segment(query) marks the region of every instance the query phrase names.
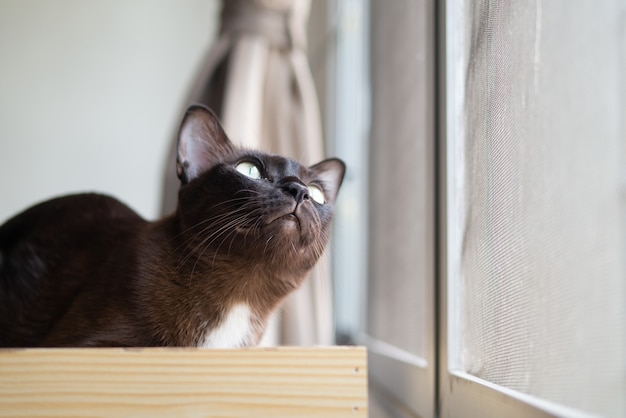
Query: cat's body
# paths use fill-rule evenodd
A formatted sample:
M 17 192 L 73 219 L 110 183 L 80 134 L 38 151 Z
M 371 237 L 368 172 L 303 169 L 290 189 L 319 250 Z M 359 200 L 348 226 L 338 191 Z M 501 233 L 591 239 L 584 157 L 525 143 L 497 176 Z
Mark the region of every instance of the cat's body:
M 45 202 L 31 208 L 0 226 L 0 346 L 169 346 L 234 347 L 254 345 L 261 339 L 268 317 L 289 293 L 298 287 L 321 254 L 326 243 L 334 200 L 343 176 L 344 166 L 339 160 L 328 160 L 309 168 L 285 158 L 235 148 L 226 137 L 214 116 L 204 108 L 194 106 L 186 115 L 179 138 L 178 173 L 182 183 L 177 212 L 156 222 L 147 222 L 114 198 L 93 194 L 68 196 Z

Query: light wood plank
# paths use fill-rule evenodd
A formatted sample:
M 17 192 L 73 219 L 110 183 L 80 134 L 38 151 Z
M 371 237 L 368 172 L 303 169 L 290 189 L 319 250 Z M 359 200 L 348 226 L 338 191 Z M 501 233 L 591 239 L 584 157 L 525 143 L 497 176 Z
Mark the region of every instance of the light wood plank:
M 367 369 L 366 350 L 361 347 L 333 347 L 325 348 L 281 347 L 232 350 L 167 349 L 34 349 L 0 350 L 0 416 L 23 417 L 133 416 L 160 417 L 363 417 L 367 417 Z

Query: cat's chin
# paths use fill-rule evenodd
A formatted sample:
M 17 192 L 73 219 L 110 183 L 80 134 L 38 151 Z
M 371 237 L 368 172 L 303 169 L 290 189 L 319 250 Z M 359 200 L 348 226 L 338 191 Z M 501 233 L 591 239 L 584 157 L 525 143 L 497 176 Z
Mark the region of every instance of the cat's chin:
M 301 228 L 300 220 L 294 213 L 290 213 L 279 217 L 272 221 L 271 224 L 277 224 L 284 228 L 297 228 L 299 231 Z
M 268 222 L 264 224 L 259 228 L 258 224 L 237 226 L 236 231 L 247 236 L 251 235 L 260 234 L 263 236 L 269 234 L 273 238 L 277 235 L 284 235 L 292 239 L 297 238 L 299 239 L 302 232 L 302 227 L 301 222 L 297 215 L 291 213 L 280 215 L 273 218 Z
M 299 237 L 301 235 L 302 229 L 301 223 L 299 218 L 293 213 L 288 214 L 279 216 L 272 220 L 263 227 L 263 231 L 267 233 L 283 235 L 287 237 L 292 238 L 295 236 Z
M 247 234 L 252 231 L 259 230 L 265 230 L 269 228 L 274 228 L 281 225 L 283 226 L 292 227 L 294 226 L 300 229 L 300 220 L 298 216 L 292 212 L 284 214 L 277 214 L 272 217 L 269 217 L 267 220 L 259 222 L 259 221 L 252 222 L 245 224 L 240 225 L 235 228 L 238 232 Z

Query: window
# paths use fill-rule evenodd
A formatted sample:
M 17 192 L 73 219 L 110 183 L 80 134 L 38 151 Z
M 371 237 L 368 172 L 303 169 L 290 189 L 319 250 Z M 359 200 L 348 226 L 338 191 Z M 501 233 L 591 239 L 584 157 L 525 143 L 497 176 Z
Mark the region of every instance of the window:
M 368 45 L 371 112 L 367 190 L 369 194 L 367 284 L 362 301 L 365 313 L 347 333 L 370 348 L 371 412 L 389 416 L 603 416 L 626 416 L 626 154 L 626 19 L 626 2 L 508 2 L 460 0 L 441 1 L 370 2 L 369 24 L 362 41 Z M 350 287 L 337 292 L 338 304 L 350 294 Z

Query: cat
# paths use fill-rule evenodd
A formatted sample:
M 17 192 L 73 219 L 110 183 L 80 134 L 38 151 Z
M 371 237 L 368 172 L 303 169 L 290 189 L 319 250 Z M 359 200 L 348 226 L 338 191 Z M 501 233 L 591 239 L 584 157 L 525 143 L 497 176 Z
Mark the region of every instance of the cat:
M 291 292 L 298 288 L 326 247 L 336 197 L 345 174 L 345 165 L 340 159 L 330 158 L 308 168 L 291 159 L 236 147 L 228 138 L 215 114 L 203 105 L 193 105 L 186 111 L 178 135 L 177 173 L 181 183 L 176 212 L 155 222 L 148 222 L 115 198 L 97 194 L 83 194 L 61 197 L 33 206 L 0 226 L 0 347 L 180 346 L 212 348 L 232 348 L 256 345 L 260 341 L 270 315 Z

